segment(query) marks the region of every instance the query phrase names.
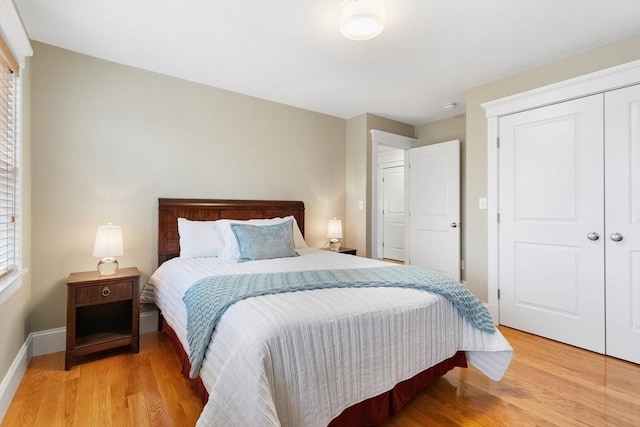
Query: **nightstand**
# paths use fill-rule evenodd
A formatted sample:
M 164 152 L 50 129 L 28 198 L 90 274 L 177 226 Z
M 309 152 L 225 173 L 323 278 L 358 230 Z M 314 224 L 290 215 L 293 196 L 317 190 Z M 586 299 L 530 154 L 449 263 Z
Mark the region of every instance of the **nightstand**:
M 344 254 L 355 255 L 357 254 L 357 249 L 341 247 L 336 251 L 332 251 L 335 252 Z M 331 249 L 327 248 L 322 248 L 322 249 L 331 251 Z
M 102 276 L 96 271 L 70 274 L 67 283 L 67 328 L 65 362 L 65 370 L 69 370 L 75 363 L 78 357 L 123 346 L 130 346 L 136 354 L 139 350 L 139 272 L 136 267 L 119 269 L 115 274 Z

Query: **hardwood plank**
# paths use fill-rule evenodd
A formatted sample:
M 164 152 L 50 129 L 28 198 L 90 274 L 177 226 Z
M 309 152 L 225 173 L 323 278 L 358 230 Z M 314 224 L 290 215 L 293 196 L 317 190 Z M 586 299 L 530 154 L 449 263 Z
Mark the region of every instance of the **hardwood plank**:
M 201 402 L 191 391 L 186 380 L 180 375 L 178 359 L 167 337 L 159 332 L 141 336 L 142 351 L 136 355 L 121 349 L 104 354 L 88 358 L 68 371 L 64 371 L 64 352 L 33 358 L 1 425 L 5 427 L 62 426 L 66 427 L 105 426 L 123 427 L 156 426 L 194 426 L 202 408 Z M 161 382 L 155 377 L 154 364 L 165 366 Z M 160 393 L 160 387 L 181 391 L 170 396 Z
M 472 425 L 471 421 L 478 421 L 480 425 L 505 426 L 523 425 L 576 426 L 640 426 L 640 366 L 511 329 L 500 327 L 502 332 L 514 348 L 515 355 L 504 379 L 497 383 L 485 377 L 474 368 L 453 370 L 433 383 L 390 420 L 384 427 L 414 425 L 415 416 L 411 408 L 418 405 L 423 414 L 422 425 Z M 463 423 L 459 419 L 460 412 L 465 417 Z M 423 395 L 429 396 L 427 400 L 422 399 Z
M 501 327 L 502 332 L 515 349 L 514 359 L 503 381 L 495 382 L 487 378 L 474 368 L 456 369 L 436 380 L 381 427 L 468 426 L 640 426 L 640 366 L 507 328 Z M 136 354 L 120 350 L 111 352 L 105 358 L 88 358 L 68 371 L 64 371 L 64 352 L 33 358 L 1 426 L 6 427 L 58 426 L 71 427 L 100 426 L 134 427 L 145 426 L 194 427 L 203 406 L 180 373 L 180 362 L 166 335 L 160 332 L 141 335 L 141 352 Z

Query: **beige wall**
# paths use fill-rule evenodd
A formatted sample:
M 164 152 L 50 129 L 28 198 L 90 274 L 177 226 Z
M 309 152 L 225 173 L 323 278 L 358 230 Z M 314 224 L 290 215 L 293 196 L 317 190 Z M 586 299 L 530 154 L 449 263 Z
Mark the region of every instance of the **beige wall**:
M 460 140 L 463 148 L 466 137 L 466 114 L 460 114 L 455 116 L 431 122 L 416 126 L 415 131 L 415 138 L 418 139 L 418 146 L 429 145 L 454 140 Z M 460 150 L 464 153 L 464 148 Z
M 485 114 L 482 103 L 614 66 L 640 59 L 640 34 L 574 55 L 562 60 L 470 89 L 466 94 L 467 112 L 466 135 L 467 139 L 465 168 L 466 172 L 465 184 L 467 209 L 463 217 L 466 245 L 463 256 L 466 263 L 466 279 L 468 288 L 484 301 L 487 301 L 487 210 L 478 210 L 478 198 L 487 196 L 487 130 Z
M 98 260 L 91 256 L 96 227 L 109 221 L 122 226 L 126 254 L 118 259 L 121 266 L 138 266 L 145 281 L 156 267 L 157 237 L 157 197 L 164 197 L 304 200 L 306 208 L 306 237 L 310 246 L 320 246 L 324 243 L 327 221 L 331 216 L 345 216 L 345 120 L 193 83 L 96 59 L 39 43 L 33 43 L 32 75 L 33 225 L 33 308 L 31 329 L 36 331 L 65 326 L 65 280 L 70 272 L 92 270 Z
M 4 378 L 28 336 L 30 331 L 31 289 L 31 270 L 21 277 L 22 285 L 0 308 L 0 380 Z M 20 254 L 23 268 L 31 269 L 31 155 L 30 132 L 30 107 L 29 103 L 30 85 L 29 72 L 30 68 L 28 60 L 27 65 L 21 70 L 22 90 L 22 113 L 23 111 L 21 158 L 20 182 L 22 193 L 22 199 L 20 209 L 18 213 L 21 239 Z
M 372 146 L 370 130 L 374 129 L 414 138 L 414 127 L 409 125 L 367 113 L 347 120 L 346 189 L 347 193 L 346 208 L 347 237 L 343 246 L 357 249 L 358 255 L 370 257 L 372 253 L 371 243 L 372 239 L 371 232 L 372 211 L 371 206 L 373 186 L 371 181 L 372 175 Z M 361 201 L 363 202 L 363 209 L 358 208 Z
M 367 126 L 366 113 L 347 120 L 346 126 L 346 221 L 342 224 L 345 229 L 346 237 L 343 241 L 343 246 L 356 249 L 358 254 L 363 257 L 366 253 L 366 209 L 359 209 L 359 200 L 366 204 L 367 191 L 366 182 L 366 156 Z
M 65 279 L 70 272 L 94 269 L 96 260 L 90 255 L 96 226 L 111 221 L 124 227 L 125 255 L 119 258 L 123 266 L 138 265 L 145 280 L 156 266 L 157 197 L 279 198 L 304 200 L 307 208 L 306 238 L 311 246 L 324 245 L 327 219 L 334 216 L 345 217 L 345 245 L 357 248 L 360 255 L 370 253 L 371 147 L 369 129 L 377 129 L 414 137 L 414 127 L 368 114 L 344 120 L 91 58 L 34 42 L 35 55 L 31 62 L 32 164 L 33 197 L 25 199 L 25 208 L 32 199 L 32 261 L 31 276 L 25 277 L 26 285 L 7 302 L 12 307 L 1 314 L 0 324 L 12 331 L 8 339 L 3 330 L 0 375 L 15 356 L 15 347 L 22 344 L 29 330 L 38 331 L 65 325 Z M 640 58 L 640 37 L 635 36 L 550 64 L 471 89 L 467 93 L 466 135 L 460 131 L 461 116 L 416 127 L 415 134 L 423 145 L 452 137 L 463 140 L 464 182 L 463 210 L 465 275 L 469 288 L 486 302 L 486 211 L 477 210 L 477 198 L 486 196 L 486 121 L 480 103 Z M 34 302 L 30 327 L 27 312 L 30 299 Z M 360 199 L 365 203 L 364 211 L 357 210 Z M 23 249 L 27 261 L 29 254 L 28 242 Z M 25 147 L 25 161 L 30 151 Z
M 0 308 L 0 381 L 4 378 L 26 340 L 29 333 L 30 296 L 31 292 L 29 284 L 23 280 L 23 284 Z

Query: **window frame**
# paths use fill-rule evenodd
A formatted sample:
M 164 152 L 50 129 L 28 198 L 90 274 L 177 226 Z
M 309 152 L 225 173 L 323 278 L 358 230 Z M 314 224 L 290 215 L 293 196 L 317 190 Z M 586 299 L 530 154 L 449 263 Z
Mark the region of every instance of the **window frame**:
M 28 270 L 22 267 L 22 258 L 21 254 L 22 242 L 22 221 L 20 209 L 23 195 L 22 186 L 22 127 L 23 121 L 22 98 L 22 85 L 23 81 L 18 73 L 14 70 L 13 85 L 13 95 L 14 99 L 13 106 L 14 119 L 13 146 L 14 155 L 13 164 L 13 214 L 14 218 L 13 223 L 13 261 L 12 266 L 8 266 L 6 271 L 0 272 L 0 305 L 6 301 L 21 285 L 21 278 Z M 13 71 L 14 67 L 11 61 L 7 57 L 7 62 Z
M 23 230 L 22 213 L 23 199 L 23 160 L 22 156 L 23 140 L 23 122 L 24 118 L 23 103 L 23 81 L 25 58 L 33 55 L 33 51 L 21 20 L 13 2 L 9 1 L 0 1 L 0 47 L 15 74 L 15 146 L 16 150 L 14 164 L 15 162 L 14 184 L 16 191 L 14 198 L 15 209 L 14 254 L 14 270 L 0 278 L 0 306 L 8 300 L 22 285 L 22 277 L 29 271 L 22 266 Z
M 6 233 L 6 237 L 0 240 L 6 243 L 0 246 L 0 253 L 4 256 L 0 256 L 0 279 L 11 274 L 19 265 L 16 246 L 17 240 L 17 204 L 19 197 L 18 175 L 21 171 L 19 151 L 19 116 L 18 111 L 19 103 L 18 78 L 15 67 L 12 63 L 11 58 L 5 55 L 4 51 L 0 51 L 0 91 L 4 96 L 0 95 L 0 120 L 6 119 L 6 128 L 2 127 L 2 131 L 0 135 L 0 234 Z M 4 91 L 6 81 L 6 94 Z

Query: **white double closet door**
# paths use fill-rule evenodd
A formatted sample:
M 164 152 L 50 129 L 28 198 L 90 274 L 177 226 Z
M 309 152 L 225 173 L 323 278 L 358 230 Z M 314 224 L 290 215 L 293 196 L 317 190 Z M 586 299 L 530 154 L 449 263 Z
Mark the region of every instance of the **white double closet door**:
M 629 87 L 501 117 L 499 121 L 499 258 L 500 319 L 502 324 L 601 353 L 640 363 L 640 85 Z

